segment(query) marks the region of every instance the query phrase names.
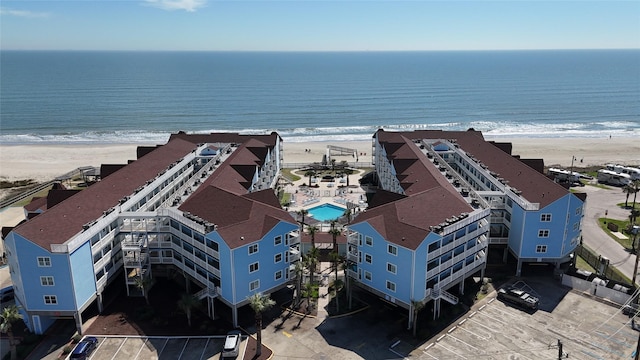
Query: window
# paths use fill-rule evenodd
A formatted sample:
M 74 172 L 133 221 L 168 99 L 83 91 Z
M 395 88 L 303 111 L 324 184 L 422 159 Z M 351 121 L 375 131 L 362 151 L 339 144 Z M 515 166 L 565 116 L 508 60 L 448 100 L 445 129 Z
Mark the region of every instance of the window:
M 53 295 L 44 295 L 44 300 L 45 304 L 50 305 L 57 305 L 57 296 Z
M 541 214 L 540 222 L 550 222 L 551 220 L 551 215 L 553 214 L 546 213 L 545 214 Z
M 52 276 L 41 276 L 40 278 L 42 287 L 43 286 L 54 286 L 54 277 Z
M 369 254 L 365 254 L 365 262 L 366 262 L 370 264 L 372 263 L 372 256 Z
M 578 207 L 577 206 L 575 213 L 576 217 L 577 216 L 581 215 L 582 211 L 582 206 Z
M 579 228 L 579 222 L 577 222 L 573 224 L 573 231 L 577 231 Z
M 397 255 L 397 247 L 392 245 L 388 245 L 388 253 L 393 255 Z
M 248 247 L 248 251 L 249 255 L 253 254 L 258 252 L 258 244 L 253 244 Z
M 279 253 L 274 256 L 274 262 L 277 263 L 281 262 L 282 260 L 282 253 Z
M 258 289 L 260 285 L 260 284 L 259 280 L 251 281 L 249 285 L 250 291 L 254 291 Z
M 249 265 L 249 272 L 251 273 L 257 271 L 259 268 L 259 264 L 260 263 L 256 262 Z
M 281 279 L 282 277 L 282 270 L 280 270 L 276 272 L 275 275 L 275 279 L 276 281 Z
M 547 229 L 541 229 L 540 231 L 539 229 L 538 237 L 544 238 L 548 238 L 549 236 L 549 230 Z
M 372 280 L 372 276 L 371 272 L 367 271 L 364 271 L 364 276 L 365 280 L 371 281 Z
M 282 236 L 278 236 L 274 238 L 274 246 L 277 246 L 281 244 L 282 242 Z
M 365 240 L 366 245 L 371 246 L 373 245 L 373 241 L 372 237 L 367 236 L 366 235 Z
M 547 245 L 537 245 L 536 248 L 536 253 L 546 253 L 547 251 Z
M 49 257 L 38 257 L 37 259 L 39 268 L 40 267 L 51 267 L 51 258 Z
M 396 290 L 396 284 L 392 282 L 388 281 L 386 281 L 386 288 L 391 291 L 395 292 Z
M 397 269 L 395 264 L 387 263 L 387 271 L 391 273 L 396 274 Z

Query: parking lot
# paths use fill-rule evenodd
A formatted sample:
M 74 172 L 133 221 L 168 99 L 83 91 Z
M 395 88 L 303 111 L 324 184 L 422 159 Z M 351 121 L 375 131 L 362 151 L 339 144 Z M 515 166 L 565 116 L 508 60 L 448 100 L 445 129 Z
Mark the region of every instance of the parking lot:
M 126 359 L 131 360 L 172 359 L 189 360 L 212 359 L 220 359 L 220 353 L 223 347 L 224 341 L 224 336 L 206 337 L 144 337 L 96 336 L 98 339 L 98 345 L 95 351 L 91 354 L 90 359 L 96 360 Z M 244 336 L 240 346 L 240 351 L 237 358 L 242 359 L 245 351 L 247 342 Z
M 560 342 L 563 353 L 574 359 L 630 359 L 635 350 L 639 333 L 631 328 L 630 318 L 622 314 L 618 307 L 611 306 L 574 292 L 542 283 L 530 282 L 531 287 L 540 294 L 540 309 L 532 313 L 523 310 L 495 299 L 495 295 L 487 300 L 486 304 L 467 314 L 445 332 L 412 352 L 412 357 L 426 359 L 558 359 Z

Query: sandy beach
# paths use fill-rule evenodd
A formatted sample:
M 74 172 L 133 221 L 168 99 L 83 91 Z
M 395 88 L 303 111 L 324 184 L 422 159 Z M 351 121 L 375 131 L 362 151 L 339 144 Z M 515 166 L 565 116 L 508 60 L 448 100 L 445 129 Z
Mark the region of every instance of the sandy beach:
M 0 145 L 0 179 L 11 181 L 26 179 L 33 179 L 37 181 L 46 181 L 83 166 L 98 166 L 102 164 L 123 164 L 136 158 L 136 144 L 121 144 L 117 145 Z M 546 165 L 557 165 L 569 167 L 573 156 L 575 156 L 574 167 L 581 167 L 617 163 L 631 165 L 640 165 L 640 141 L 636 138 L 513 138 L 490 138 L 486 139 L 502 142 L 513 142 L 513 154 L 526 158 L 543 158 Z M 320 162 L 327 149 L 328 144 L 357 150 L 359 163 L 371 162 L 372 141 L 329 141 L 307 142 L 288 142 L 284 141 L 284 160 L 285 164 Z M 337 160 L 355 161 L 355 156 L 351 155 L 336 156 Z

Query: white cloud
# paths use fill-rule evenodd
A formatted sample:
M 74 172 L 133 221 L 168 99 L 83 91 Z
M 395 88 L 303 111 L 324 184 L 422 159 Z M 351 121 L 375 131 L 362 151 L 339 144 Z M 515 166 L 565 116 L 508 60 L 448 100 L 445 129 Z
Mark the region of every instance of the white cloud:
M 35 12 L 24 10 L 18 10 L 6 8 L 0 8 L 0 15 L 5 16 L 10 16 L 26 18 L 46 18 L 50 16 L 50 13 Z
M 166 10 L 184 10 L 190 12 L 194 12 L 198 9 L 206 5 L 206 0 L 146 0 L 147 3 L 153 6 Z

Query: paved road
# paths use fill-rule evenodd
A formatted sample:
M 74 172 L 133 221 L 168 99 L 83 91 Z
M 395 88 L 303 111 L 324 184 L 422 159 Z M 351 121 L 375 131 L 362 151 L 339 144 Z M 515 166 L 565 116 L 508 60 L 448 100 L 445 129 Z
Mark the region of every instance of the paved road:
M 607 218 L 620 219 L 627 218 L 630 214 L 629 210 L 619 208 L 616 204 L 625 202 L 626 195 L 622 192 L 621 188 L 613 187 L 606 189 L 589 185 L 579 188 L 574 188 L 578 192 L 583 192 L 587 194 L 587 204 L 583 221 L 583 243 L 597 253 L 610 260 L 610 265 L 615 267 L 631 279 L 635 263 L 635 256 L 631 254 L 614 240 L 599 227 L 598 218 L 605 217 L 605 210 L 607 213 Z

